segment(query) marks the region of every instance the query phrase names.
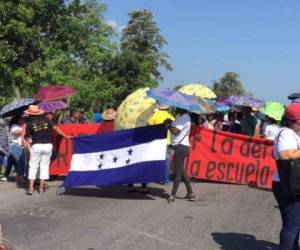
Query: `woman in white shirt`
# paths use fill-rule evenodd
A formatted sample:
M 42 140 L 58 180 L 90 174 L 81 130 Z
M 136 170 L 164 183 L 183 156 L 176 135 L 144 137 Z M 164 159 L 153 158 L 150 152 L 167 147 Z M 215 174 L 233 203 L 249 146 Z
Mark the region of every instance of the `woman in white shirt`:
M 287 250 L 298 249 L 298 243 L 300 228 L 300 195 L 290 196 L 284 193 L 280 181 L 273 178 L 272 190 L 279 207 L 282 219 L 282 228 L 280 234 L 280 250 Z M 282 126 L 275 139 L 273 153 L 275 160 L 291 160 L 300 158 L 300 139 L 299 135 L 300 131 L 300 103 L 293 103 L 287 106 L 282 122 Z
M 21 117 L 19 116 L 17 117 L 13 117 L 11 121 L 10 122 L 9 130 L 10 134 L 10 153 L 8 157 L 5 175 L 8 178 L 9 173 L 13 164 L 14 164 L 16 171 L 17 174 L 16 181 L 18 185 L 22 185 L 25 184 L 24 176 L 25 172 L 25 158 L 24 149 L 22 143 L 22 134 L 23 130 L 22 125 L 23 122 Z
M 184 198 L 190 201 L 195 200 L 195 195 L 193 192 L 190 180 L 185 171 L 184 166 L 184 160 L 188 157 L 189 153 L 190 144 L 189 143 L 189 138 L 191 123 L 191 119 L 189 114 L 184 110 L 176 108 L 180 116 L 176 118 L 176 120 L 167 126 L 171 133 L 171 146 L 174 151 L 173 157 L 174 167 L 174 179 L 173 186 L 171 194 L 168 199 L 168 203 L 174 203 L 177 191 L 179 186 L 182 179 L 187 189 L 187 194 Z

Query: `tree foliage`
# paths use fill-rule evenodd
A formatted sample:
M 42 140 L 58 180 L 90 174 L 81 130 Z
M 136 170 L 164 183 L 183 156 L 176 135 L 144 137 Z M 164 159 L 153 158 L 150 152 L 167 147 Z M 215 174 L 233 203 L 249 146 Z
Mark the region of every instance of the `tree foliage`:
M 131 12 L 129 14 L 130 19 L 126 27 L 122 30 L 121 45 L 121 49 L 126 55 L 131 54 L 131 57 L 134 57 L 138 64 L 141 72 L 143 72 L 144 77 L 141 78 L 147 77 L 149 79 L 142 79 L 147 82 L 149 86 L 157 85 L 159 81 L 163 79 L 162 75 L 160 71 L 162 67 L 168 70 L 172 70 L 171 65 L 167 62 L 168 58 L 167 54 L 161 51 L 161 50 L 167 43 L 163 36 L 160 34 L 160 30 L 156 24 L 153 20 L 153 14 L 148 10 L 144 9 Z
M 240 78 L 238 73 L 232 72 L 225 72 L 225 73 L 219 80 L 214 82 L 213 85 L 213 90 L 218 97 L 223 97 L 233 95 L 245 95 L 246 93 L 241 83 L 239 78 Z
M 170 70 L 170 66 L 167 62 L 167 55 L 160 51 L 166 42 L 160 34 L 159 29 L 153 21 L 152 13 L 148 11 L 135 11 L 129 14 L 131 19 L 124 30 L 120 43 L 120 49 L 113 40 L 114 32 L 111 26 L 107 24 L 102 15 L 106 8 L 104 4 L 99 4 L 94 0 L 83 1 L 77 0 L 66 1 L 62 0 L 24 0 L 20 1 L 2 0 L 0 7 L 0 89 L 1 93 L 0 106 L 6 103 L 15 97 L 30 97 L 42 86 L 50 84 L 67 84 L 75 87 L 77 91 L 75 96 L 71 98 L 71 105 L 76 106 L 80 105 L 85 108 L 96 107 L 101 110 L 110 106 L 117 106 L 126 96 L 137 88 L 154 85 L 162 78 L 159 68 L 164 67 Z

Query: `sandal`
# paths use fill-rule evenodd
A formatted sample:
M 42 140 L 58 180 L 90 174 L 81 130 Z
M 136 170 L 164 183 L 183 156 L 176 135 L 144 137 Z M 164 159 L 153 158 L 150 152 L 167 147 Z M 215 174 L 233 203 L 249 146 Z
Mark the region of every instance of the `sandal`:
M 26 192 L 26 195 L 33 195 L 34 189 L 35 188 L 28 188 Z
M 46 190 L 44 186 L 43 188 L 39 188 L 39 192 L 40 194 L 45 192 Z

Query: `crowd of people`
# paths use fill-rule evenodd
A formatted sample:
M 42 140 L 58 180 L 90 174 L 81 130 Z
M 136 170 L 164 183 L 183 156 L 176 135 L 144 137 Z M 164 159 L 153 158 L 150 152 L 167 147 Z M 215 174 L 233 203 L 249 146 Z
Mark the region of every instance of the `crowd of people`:
M 276 119 L 245 106 L 239 110 L 232 109 L 225 113 L 217 112 L 204 115 L 198 115 L 179 108 L 171 113 L 169 107 L 161 103 L 157 103 L 157 107 L 149 119 L 147 125 L 165 124 L 168 130 L 167 141 L 167 155 L 166 178 L 165 182 L 169 183 L 170 159 L 173 158 L 173 187 L 168 199 L 168 203 L 174 203 L 179 185 L 183 180 L 187 193 L 185 199 L 191 201 L 195 200 L 196 196 L 192 188 L 191 182 L 185 171 L 184 160 L 188 157 L 190 148 L 189 139 L 190 129 L 193 124 L 220 131 L 225 131 L 255 137 L 261 137 L 274 140 L 273 155 L 277 165 L 283 160 L 291 161 L 300 158 L 300 103 L 295 102 L 288 105 L 281 120 Z M 30 105 L 25 112 L 6 120 L 0 119 L 0 174 L 4 165 L 5 170 L 1 180 L 7 181 L 14 165 L 16 176 L 16 185 L 21 186 L 26 186 L 26 195 L 32 195 L 34 191 L 34 184 L 37 178 L 39 182 L 39 193 L 45 192 L 45 180 L 49 179 L 49 167 L 52 150 L 51 134 L 53 129 L 66 139 L 73 139 L 58 128 L 57 123 L 87 123 L 92 121 L 87 120 L 82 109 L 74 109 L 61 121 L 54 112 L 45 114 L 37 105 Z M 287 194 L 283 187 L 283 177 L 277 171 L 273 177 L 272 190 L 279 207 L 283 224 L 280 236 L 280 249 L 298 249 L 298 241 L 300 229 L 300 194 Z M 96 111 L 93 122 L 102 122 L 115 120 L 117 113 L 114 109 L 108 109 L 101 114 Z M 128 192 L 136 192 L 137 188 L 132 184 L 128 184 Z M 142 193 L 148 193 L 147 183 L 142 183 Z
M 0 119 L 0 167 L 1 181 L 5 181 L 9 180 L 13 169 L 15 173 L 15 180 L 18 187 L 27 187 L 27 194 L 31 195 L 33 191 L 34 180 L 38 178 L 40 186 L 39 191 L 41 193 L 45 191 L 45 180 L 49 179 L 49 166 L 52 153 L 52 129 L 58 134 L 70 140 L 70 137 L 66 135 L 59 129 L 58 124 L 77 124 L 90 123 L 83 109 L 77 108 L 70 110 L 61 118 L 61 112 L 45 112 L 36 105 L 30 105 L 28 109 L 23 113 L 19 113 L 14 116 Z M 91 122 L 104 122 L 113 121 L 116 116 L 116 111 L 111 108 L 104 111 L 97 120 Z

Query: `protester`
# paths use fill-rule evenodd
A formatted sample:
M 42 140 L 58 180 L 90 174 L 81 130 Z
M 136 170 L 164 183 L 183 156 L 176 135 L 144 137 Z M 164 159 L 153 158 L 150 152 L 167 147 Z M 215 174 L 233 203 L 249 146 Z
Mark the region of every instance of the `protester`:
M 215 127 L 215 126 L 217 119 L 217 115 L 214 113 L 208 113 L 210 114 L 206 114 L 206 119 L 204 123 L 203 122 L 203 126 L 210 129 L 214 129 Z
M 190 180 L 185 171 L 184 166 L 184 160 L 188 157 L 190 144 L 189 143 L 189 137 L 191 124 L 191 120 L 190 116 L 187 111 L 177 108 L 177 112 L 178 112 L 180 116 L 176 118 L 175 122 L 168 121 L 167 127 L 171 133 L 171 145 L 174 151 L 173 159 L 174 163 L 174 181 L 172 190 L 171 194 L 168 199 L 168 202 L 171 203 L 175 202 L 176 194 L 180 184 L 182 179 L 187 189 L 187 194 L 184 198 L 191 201 L 195 199 L 195 195 L 192 189 Z
M 153 115 L 149 118 L 148 123 L 148 125 L 154 125 L 163 124 L 165 120 L 169 119 L 172 121 L 176 120 L 175 119 L 172 114 L 168 112 L 169 106 L 161 103 L 158 103 L 157 107 L 158 109 L 157 111 L 153 113 Z M 166 183 L 170 182 L 169 181 L 170 163 L 170 151 L 168 148 L 168 147 L 171 143 L 171 136 L 170 131 L 168 131 L 167 136 L 167 155 L 166 160 L 167 164 L 166 169 Z
M 110 108 L 106 110 L 102 113 L 102 119 L 104 122 L 108 122 L 112 121 L 116 119 L 117 112 L 112 108 Z
M 84 109 L 83 108 L 79 108 L 79 112 L 78 123 L 85 124 L 85 123 L 89 123 L 89 119 L 86 115 L 86 113 Z
M 223 129 L 224 119 L 224 115 L 220 112 L 219 112 L 215 114 L 216 120 L 214 124 L 214 125 L 213 129 L 217 131 L 221 131 Z
M 244 106 L 242 109 L 243 116 L 242 125 L 242 133 L 248 136 L 259 137 L 259 123 L 257 119 L 253 113 L 253 111 L 251 107 Z
M 278 132 L 280 128 L 280 126 L 278 125 L 276 120 L 266 115 L 265 118 L 265 120 L 263 124 L 262 132 L 262 136 L 265 138 L 272 140 L 274 140 L 276 135 Z
M 241 134 L 242 130 L 241 126 L 236 120 L 235 113 L 229 113 L 227 117 L 228 117 L 228 124 L 223 124 L 223 126 L 222 130 L 225 131 L 233 133 Z
M 21 185 L 25 184 L 24 176 L 25 172 L 25 157 L 24 148 L 22 142 L 22 138 L 23 128 L 24 122 L 20 114 L 12 118 L 9 124 L 10 144 L 10 152 L 7 158 L 6 168 L 3 180 L 4 180 L 4 178 L 8 179 L 9 176 L 13 165 L 14 165 L 16 172 L 17 176 L 16 177 L 16 181 L 17 185 Z
M 39 176 L 40 182 L 39 193 L 43 193 L 45 190 L 45 182 L 49 177 L 49 168 L 50 160 L 52 152 L 52 145 L 51 140 L 52 128 L 59 134 L 65 138 L 70 139 L 71 137 L 64 134 L 58 127 L 53 125 L 50 121 L 45 118 L 43 110 L 39 109 L 39 107 L 35 105 L 30 105 L 28 109 L 24 112 L 30 116 L 30 120 L 27 125 L 26 133 L 26 137 L 31 139 L 30 155 L 29 166 L 29 177 L 28 175 L 29 182 L 29 186 L 26 194 L 32 195 L 34 190 L 34 181 L 39 169 Z
M 8 156 L 9 152 L 9 150 L 8 129 L 4 121 L 5 120 L 1 118 L 0 121 L 0 175 L 2 172 L 2 165 L 3 167 L 5 157 Z M 7 180 L 7 176 L 6 178 L 4 175 L 3 180 Z M 1 179 L 2 181 L 2 178 Z
M 100 123 L 102 119 L 102 116 L 98 110 L 96 110 L 93 115 L 94 124 L 95 123 Z
M 300 228 L 300 195 L 291 196 L 284 193 L 279 177 L 277 175 L 277 179 L 273 179 L 272 190 L 279 207 L 282 220 L 282 228 L 280 234 L 280 244 L 279 249 L 286 250 L 299 249 L 298 243 Z M 273 151 L 274 159 L 291 160 L 300 158 L 300 139 L 299 135 L 300 131 L 300 103 L 293 103 L 288 105 L 281 123 L 282 127 L 276 136 Z
M 80 123 L 79 118 L 80 120 L 80 111 L 77 107 L 76 109 L 70 110 L 70 113 L 68 117 L 66 117 L 66 119 L 64 121 L 65 124 L 75 124 Z

